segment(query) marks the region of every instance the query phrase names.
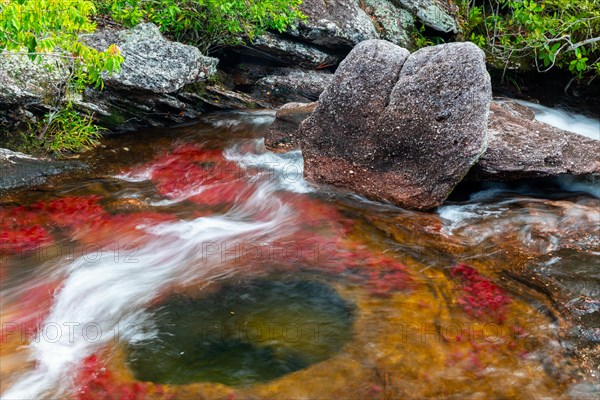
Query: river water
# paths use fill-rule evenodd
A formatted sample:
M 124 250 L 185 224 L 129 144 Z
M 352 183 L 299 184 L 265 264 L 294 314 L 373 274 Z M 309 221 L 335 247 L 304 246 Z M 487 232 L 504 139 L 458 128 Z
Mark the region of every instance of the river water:
M 72 175 L 57 177 L 35 190 L 7 193 L 0 198 L 2 223 L 0 388 L 3 399 L 70 398 L 74 399 L 321 398 L 594 398 L 599 394 L 600 294 L 599 184 L 595 181 L 582 182 L 566 177 L 554 180 L 489 185 L 457 194 L 431 214 L 408 211 L 328 187 L 315 187 L 302 180 L 302 153 L 273 154 L 265 150 L 261 136 L 274 114 L 266 111 L 212 114 L 199 124 L 109 138 L 90 156 L 82 158 L 91 168 Z

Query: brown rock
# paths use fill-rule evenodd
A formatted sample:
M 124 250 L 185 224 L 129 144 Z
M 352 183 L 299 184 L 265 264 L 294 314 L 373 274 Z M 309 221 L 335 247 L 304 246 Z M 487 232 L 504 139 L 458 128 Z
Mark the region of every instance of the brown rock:
M 487 117 L 491 94 L 491 86 L 482 51 L 471 43 L 453 43 L 422 49 L 409 56 L 408 51 L 388 42 L 377 40 L 361 42 L 340 65 L 331 84 L 320 97 L 318 106 L 313 114 L 300 125 L 299 139 L 305 159 L 305 175 L 308 180 L 336 185 L 350 189 L 370 198 L 392 202 L 403 207 L 417 209 L 429 209 L 440 205 L 485 150 L 487 142 Z
M 538 177 L 547 177 L 561 174 L 584 175 L 600 173 L 600 141 L 559 129 L 535 120 L 531 109 L 513 102 L 493 102 L 490 108 L 490 115 L 488 128 L 489 136 L 489 148 L 469 174 L 468 178 L 472 180 L 511 180 Z
M 277 152 L 289 151 L 298 147 L 298 144 L 296 132 L 301 122 L 307 118 L 316 109 L 317 103 L 313 102 L 311 103 L 289 103 L 284 105 L 277 111 L 275 120 L 265 134 L 265 146 L 272 151 Z

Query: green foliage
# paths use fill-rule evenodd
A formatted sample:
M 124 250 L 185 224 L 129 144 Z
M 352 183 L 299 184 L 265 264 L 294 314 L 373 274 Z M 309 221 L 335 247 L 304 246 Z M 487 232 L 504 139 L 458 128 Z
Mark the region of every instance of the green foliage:
M 554 67 L 569 71 L 577 78 L 593 78 L 600 74 L 600 0 L 548 0 L 544 1 L 524 0 L 484 0 L 480 2 L 471 1 L 463 2 L 462 13 L 462 31 L 465 39 L 475 43 L 487 52 L 489 62 L 503 68 L 517 68 L 521 69 L 534 68 L 543 73 Z
M 122 59 L 116 46 L 112 46 L 104 52 L 99 52 L 83 44 L 78 38 L 79 34 L 94 31 L 95 25 L 89 20 L 95 11 L 95 5 L 89 0 L 1 0 L 0 5 L 0 53 L 4 56 L 10 56 L 9 51 L 20 51 L 25 49 L 32 59 L 39 58 L 41 54 L 49 54 L 71 61 L 73 76 L 72 83 L 78 87 L 89 84 L 102 87 L 101 72 L 106 71 L 110 73 L 119 69 Z
M 205 52 L 218 46 L 240 44 L 247 40 L 251 40 L 268 30 L 284 31 L 289 28 L 293 28 L 296 22 L 304 17 L 298 9 L 301 0 L 96 0 L 100 12 L 110 16 L 116 21 L 126 26 L 132 26 L 144 20 L 155 23 L 164 32 L 179 40 L 198 46 Z
M 30 127 L 29 132 L 25 133 L 26 141 L 31 145 L 43 148 L 47 151 L 59 156 L 67 152 L 79 152 L 87 150 L 95 146 L 98 142 L 101 136 L 100 132 L 102 128 L 95 125 L 91 115 L 81 115 L 73 109 L 70 102 L 66 106 L 56 111 L 46 114 L 42 121 Z
M 429 36 L 425 34 L 426 28 L 424 24 L 421 24 L 417 31 L 413 33 L 413 38 L 416 48 L 420 48 L 424 47 L 433 46 L 440 44 L 445 43 L 444 38 L 437 36 Z
M 91 147 L 99 137 L 99 128 L 94 125 L 90 116 L 81 116 L 76 113 L 66 99 L 74 92 L 81 92 L 88 84 L 103 88 L 102 72 L 112 73 L 118 70 L 123 60 L 117 47 L 113 45 L 103 52 L 99 52 L 87 46 L 79 40 L 79 34 L 93 32 L 95 26 L 90 19 L 96 11 L 94 3 L 88 0 L 0 0 L 0 57 L 10 57 L 16 52 L 26 52 L 33 61 L 40 61 L 43 57 L 56 57 L 66 61 L 71 73 L 65 84 L 66 89 L 60 98 L 49 100 L 53 104 L 48 104 L 58 111 L 48 114 L 42 123 L 32 127 L 35 131 L 26 134 L 28 143 L 41 145 L 52 153 L 62 153 L 66 151 L 80 151 Z

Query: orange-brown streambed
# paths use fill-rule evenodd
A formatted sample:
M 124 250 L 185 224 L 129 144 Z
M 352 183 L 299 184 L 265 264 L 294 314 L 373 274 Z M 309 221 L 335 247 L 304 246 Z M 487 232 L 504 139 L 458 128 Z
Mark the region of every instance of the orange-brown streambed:
M 110 138 L 87 159 L 91 169 L 55 179 L 34 190 L 5 194 L 1 199 L 2 226 L 0 388 L 5 398 L 141 399 L 348 398 L 558 398 L 592 394 L 598 375 L 599 262 L 598 198 L 562 180 L 551 187 L 494 185 L 428 213 L 411 212 L 327 188 L 313 188 L 301 179 L 302 158 L 299 152 L 275 155 L 263 150 L 259 136 L 272 115 L 264 112 L 218 114 L 197 125 Z

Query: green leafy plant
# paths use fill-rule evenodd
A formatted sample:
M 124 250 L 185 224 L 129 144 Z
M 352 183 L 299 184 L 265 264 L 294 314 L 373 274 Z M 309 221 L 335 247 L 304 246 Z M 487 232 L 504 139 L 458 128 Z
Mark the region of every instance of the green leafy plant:
M 82 115 L 74 110 L 72 104 L 70 102 L 64 107 L 46 114 L 43 120 L 30 127 L 29 132 L 24 135 L 27 143 L 43 148 L 47 151 L 56 155 L 60 156 L 68 152 L 79 152 L 88 150 L 95 146 L 101 137 L 101 128 L 94 124 L 93 119 L 91 115 Z
M 79 38 L 79 34 L 91 32 L 96 28 L 90 19 L 96 11 L 95 4 L 88 0 L 0 0 L 0 57 L 15 57 L 26 53 L 33 62 L 40 62 L 44 59 L 55 57 L 65 62 L 67 70 L 64 87 L 57 98 L 49 98 L 46 105 L 55 110 L 46 115 L 43 122 L 32 127 L 33 131 L 26 133 L 29 143 L 34 142 L 57 154 L 69 151 L 80 151 L 91 147 L 98 138 L 100 129 L 94 125 L 90 116 L 81 116 L 74 111 L 69 100 L 74 92 L 80 92 L 88 85 L 103 88 L 102 74 L 118 71 L 123 60 L 117 47 L 113 44 L 106 51 L 100 52 L 84 44 Z
M 10 56 L 12 52 L 19 52 L 25 50 L 33 60 L 42 56 L 62 58 L 70 62 L 74 78 L 80 86 L 89 84 L 102 87 L 101 73 L 105 71 L 111 73 L 119 68 L 122 58 L 116 46 L 112 46 L 103 52 L 99 52 L 82 43 L 79 39 L 80 34 L 94 31 L 95 25 L 89 20 L 95 11 L 95 6 L 91 1 L 85 0 L 1 0 L 0 5 L 0 52 L 2 56 Z
M 241 44 L 246 40 L 251 40 L 268 30 L 283 32 L 289 28 L 294 28 L 297 21 L 305 18 L 298 9 L 302 0 L 97 0 L 99 10 L 125 26 L 132 26 L 144 20 L 152 22 L 161 27 L 162 31 L 170 35 L 177 40 L 186 42 L 197 46 L 205 53 L 220 46 Z
M 525 0 L 483 0 L 481 1 L 463 1 L 461 16 L 462 21 L 461 28 L 465 40 L 472 41 L 486 51 L 489 63 L 505 69 L 512 68 L 523 69 L 534 68 L 541 73 L 556 67 L 571 72 L 576 79 L 586 78 L 593 79 L 600 74 L 600 2 L 596 0 L 547 0 L 543 1 Z
M 413 33 L 413 38 L 416 48 L 420 48 L 429 46 L 433 46 L 445 43 L 445 41 L 442 37 L 436 36 L 429 36 L 425 34 L 426 29 L 425 25 L 421 24 L 419 28 Z

